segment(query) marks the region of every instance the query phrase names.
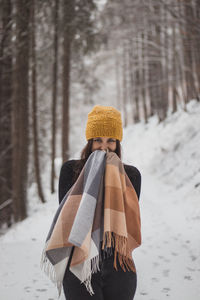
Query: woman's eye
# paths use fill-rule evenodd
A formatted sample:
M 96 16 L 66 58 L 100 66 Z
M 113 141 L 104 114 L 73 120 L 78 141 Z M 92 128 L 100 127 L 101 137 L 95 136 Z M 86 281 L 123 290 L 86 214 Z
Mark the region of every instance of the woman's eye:
M 101 140 L 99 139 L 94 139 L 95 142 L 101 142 Z
M 110 139 L 109 142 L 110 143 L 116 142 L 116 140 L 112 139 Z

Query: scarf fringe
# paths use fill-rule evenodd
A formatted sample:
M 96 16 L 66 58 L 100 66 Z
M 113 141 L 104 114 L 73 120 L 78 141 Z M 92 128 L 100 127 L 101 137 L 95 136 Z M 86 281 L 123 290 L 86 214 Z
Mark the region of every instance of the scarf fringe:
M 92 297 L 93 294 L 94 296 L 94 291 L 91 284 L 91 275 L 89 279 L 88 277 L 88 279 L 84 281 L 84 283 L 86 287 L 86 288 Z
M 87 289 L 91 296 L 94 294 L 94 291 L 92 287 L 91 282 L 92 274 L 97 272 L 100 271 L 99 264 L 99 262 L 100 256 L 98 255 L 94 257 L 89 261 L 89 265 L 88 263 L 83 267 L 83 271 L 82 275 L 84 279 L 83 278 L 82 283 L 84 283 Z
M 91 259 L 91 273 L 93 274 L 94 273 L 98 273 L 96 272 L 100 271 L 99 265 L 100 255 L 99 255 L 95 256 L 95 257 Z
M 60 298 L 62 287 L 62 282 L 57 280 L 57 278 L 54 266 L 53 265 L 49 260 L 46 255 L 46 251 L 48 244 L 48 242 L 46 242 L 44 249 L 43 249 L 40 263 L 40 267 L 44 272 L 51 280 L 55 285 L 57 288 L 59 296 Z
M 127 237 L 121 236 L 113 232 L 108 232 L 108 231 L 104 233 L 102 249 L 106 249 L 106 253 L 108 249 L 106 248 L 114 248 L 114 267 L 117 271 L 117 257 L 119 262 L 119 263 L 125 273 L 126 270 L 135 272 L 135 265 L 131 256 L 130 258 L 127 253 Z

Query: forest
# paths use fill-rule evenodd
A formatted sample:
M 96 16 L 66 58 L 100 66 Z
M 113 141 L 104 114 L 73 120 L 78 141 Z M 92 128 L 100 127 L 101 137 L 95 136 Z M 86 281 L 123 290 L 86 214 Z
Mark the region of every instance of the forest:
M 70 120 L 74 111 L 80 116 L 83 107 L 98 104 L 98 90 L 102 89 L 100 77 L 94 68 L 105 66 L 107 61 L 112 61 L 113 86 L 115 98 L 111 102 L 122 112 L 124 127 L 141 122 L 147 124 L 152 116 L 157 116 L 159 122 L 163 123 L 168 116 L 174 114 L 180 106 L 185 112 L 190 100 L 195 99 L 200 102 L 200 2 L 196 0 L 109 0 L 105 1 L 85 0 L 0 0 L 0 166 L 0 227 L 9 227 L 27 217 L 27 191 L 32 183 L 36 183 L 38 196 L 42 203 L 48 201 L 45 197 L 43 171 L 46 165 L 50 165 L 48 182 L 49 190 L 54 194 L 56 181 L 55 170 L 55 159 L 60 156 L 63 162 L 69 159 L 72 151 L 70 140 L 70 135 L 73 129 Z

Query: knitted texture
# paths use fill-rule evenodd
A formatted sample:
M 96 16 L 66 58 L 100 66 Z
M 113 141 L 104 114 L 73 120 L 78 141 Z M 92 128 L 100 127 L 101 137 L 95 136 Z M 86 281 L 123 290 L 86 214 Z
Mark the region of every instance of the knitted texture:
M 108 137 L 117 139 L 120 141 L 122 140 L 123 132 L 122 125 L 121 114 L 118 110 L 113 107 L 109 106 L 106 106 L 96 105 L 88 115 L 88 118 L 86 128 L 86 139 L 88 140 L 92 138 L 101 137 Z

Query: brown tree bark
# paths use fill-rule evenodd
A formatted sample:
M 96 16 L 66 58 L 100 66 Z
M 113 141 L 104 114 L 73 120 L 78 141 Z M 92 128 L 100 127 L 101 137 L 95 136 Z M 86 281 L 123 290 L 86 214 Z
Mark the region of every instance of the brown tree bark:
M 193 20 L 194 18 L 192 6 L 192 0 L 184 0 L 185 10 L 186 21 L 185 26 L 185 36 L 183 36 L 184 54 L 185 68 L 186 88 L 187 102 L 192 99 L 198 97 L 198 93 L 196 89 L 195 82 L 195 78 L 193 73 L 194 71 L 194 65 L 193 44 L 192 40 L 193 36 L 193 28 L 194 24 L 189 20 Z
M 156 96 L 156 87 L 155 87 L 157 80 L 156 67 L 156 63 L 153 61 L 152 56 L 153 50 L 151 46 L 149 46 L 149 49 L 148 49 L 150 53 L 148 61 L 148 76 L 149 80 L 148 83 L 149 89 L 148 87 L 149 93 L 150 111 L 150 116 L 153 116 L 156 112 L 155 98 Z M 150 24 L 148 32 L 148 40 L 151 41 L 153 40 L 154 25 L 152 24 Z
M 142 102 L 143 114 L 145 123 L 147 123 L 148 116 L 147 115 L 147 106 L 146 89 L 146 78 L 147 80 L 146 73 L 146 64 L 145 62 L 147 57 L 146 54 L 146 43 L 145 45 L 146 37 L 146 32 L 143 32 L 141 35 L 142 43 L 142 47 L 141 51 L 142 51 L 141 55 L 142 67 L 141 72 L 141 76 L 142 92 L 141 90 L 142 96 Z
M 193 32 L 192 37 L 193 47 L 192 47 L 194 55 L 194 63 L 195 73 L 197 81 L 196 86 L 197 86 L 196 91 L 197 89 L 197 95 L 196 97 L 199 102 L 200 100 L 200 26 L 193 26 Z M 200 1 L 198 0 L 194 0 L 193 11 L 194 19 L 196 24 L 200 24 Z
M 172 45 L 172 50 L 173 54 L 172 61 L 172 70 L 173 74 L 172 91 L 172 113 L 175 113 L 177 110 L 177 94 L 178 96 L 177 89 L 177 76 L 176 59 L 176 30 L 175 23 L 173 29 L 173 33 L 172 40 L 173 38 Z
M 0 44 L 0 166 L 0 205 L 3 209 L 0 209 L 0 223 L 6 223 L 8 227 L 11 225 L 12 207 L 12 183 L 11 179 L 12 175 L 12 157 L 11 134 L 11 116 L 12 94 L 12 54 L 11 37 L 12 27 L 11 29 L 12 21 L 12 8 L 10 0 L 3 0 L 1 10 L 2 8 L 2 17 L 1 24 L 2 32 Z
M 149 87 L 149 91 L 151 110 L 150 108 L 151 114 L 157 114 L 160 123 L 164 118 L 163 111 L 162 94 L 164 93 L 163 86 L 163 72 L 161 58 L 162 53 L 161 50 L 161 23 L 157 20 L 151 25 L 151 29 L 148 34 L 149 36 L 149 40 L 153 42 L 154 47 L 151 47 L 152 57 L 150 58 L 149 65 L 149 81 L 150 79 Z M 153 3 L 152 8 L 153 11 L 156 16 L 160 16 L 161 9 L 160 4 L 156 2 L 157 3 Z
M 121 68 L 121 64 L 120 64 L 121 62 L 119 58 L 119 54 L 117 52 L 115 55 L 115 67 L 116 83 L 116 91 L 117 95 L 116 100 L 117 104 L 116 106 L 120 111 L 121 109 L 121 101 L 122 103 L 121 98 L 121 74 L 120 72 Z
M 132 117 L 133 123 L 137 122 L 137 121 L 139 117 L 138 115 L 135 119 L 136 114 L 135 107 L 135 90 L 134 73 L 134 59 L 133 55 L 134 51 L 133 42 L 130 37 L 129 40 L 128 47 L 129 65 L 129 78 L 130 84 L 129 89 L 130 89 L 129 93 L 130 95 L 130 99 L 132 111 Z
M 37 68 L 36 51 L 36 47 L 35 26 L 35 0 L 31 0 L 31 62 L 32 60 L 31 68 L 32 90 L 32 111 L 33 133 L 33 144 L 34 162 L 34 166 L 35 174 L 39 197 L 42 203 L 46 202 L 44 198 L 44 195 L 41 182 L 40 170 L 39 151 L 38 141 L 39 141 L 38 129 L 37 114 L 38 109 L 37 108 Z
M 140 118 L 139 106 L 140 90 L 139 86 L 140 84 L 139 64 L 139 44 L 138 40 L 136 40 L 135 45 L 135 55 L 134 72 L 135 89 L 134 87 L 135 94 L 134 97 L 135 102 L 133 116 L 134 114 L 134 119 L 136 123 L 139 122 Z M 138 37 L 137 33 L 136 36 L 137 37 Z
M 123 106 L 122 104 L 123 110 L 123 126 L 126 127 L 128 123 L 127 108 L 128 89 L 127 78 L 127 67 L 128 69 L 127 62 L 127 53 L 126 44 L 124 41 L 123 48 L 123 66 L 122 64 L 123 72 L 123 102 L 122 100 Z
M 186 111 L 187 98 L 186 93 L 185 80 L 186 82 L 185 75 L 184 56 L 183 38 L 182 37 L 183 31 L 182 26 L 181 17 L 183 13 L 184 7 L 184 3 L 179 1 L 178 4 L 178 13 L 177 11 L 178 20 L 177 25 L 178 23 L 179 40 L 180 46 L 181 51 L 178 57 L 179 65 L 179 77 L 180 75 L 179 83 L 181 87 L 182 98 L 183 104 L 183 109 Z
M 53 88 L 52 97 L 52 135 L 51 164 L 51 193 L 54 193 L 55 189 L 55 185 L 54 181 L 55 177 L 55 165 L 54 160 L 55 162 L 56 148 L 56 122 L 57 102 L 57 83 L 58 63 L 58 20 L 59 4 L 59 0 L 55 0 L 54 6 L 54 47 L 53 76 L 53 80 L 52 84 Z
M 62 115 L 62 158 L 63 162 L 67 160 L 68 160 L 69 154 L 69 111 L 70 101 L 69 103 L 70 95 L 70 89 L 71 67 L 71 50 L 74 32 L 73 29 L 73 24 L 72 24 L 74 17 L 74 2 L 73 0 L 69 0 L 67 1 L 63 0 L 63 28 L 64 26 L 63 33 L 63 70 L 62 75 L 63 93 L 62 98 L 63 96 Z
M 16 47 L 16 53 L 14 71 L 14 80 L 13 103 L 13 107 L 12 114 L 13 118 L 12 127 L 13 155 L 12 181 L 13 187 L 13 204 L 15 221 L 23 220 L 27 215 L 26 199 L 27 179 L 28 171 L 27 173 L 28 165 L 28 141 L 29 134 L 28 111 L 29 103 L 28 105 L 29 87 L 28 75 L 29 67 L 29 32 L 30 10 L 30 1 L 24 0 L 16 0 L 16 39 L 15 43 Z
M 170 87 L 169 80 L 169 44 L 168 31 L 169 21 L 168 14 L 167 10 L 163 7 L 162 8 L 162 18 L 163 26 L 162 45 L 165 47 L 162 47 L 162 54 L 164 63 L 163 63 L 162 67 L 163 87 L 163 96 L 162 94 L 163 100 L 163 117 L 166 118 L 168 109 L 169 107 L 169 85 Z

